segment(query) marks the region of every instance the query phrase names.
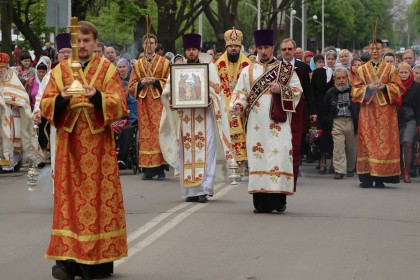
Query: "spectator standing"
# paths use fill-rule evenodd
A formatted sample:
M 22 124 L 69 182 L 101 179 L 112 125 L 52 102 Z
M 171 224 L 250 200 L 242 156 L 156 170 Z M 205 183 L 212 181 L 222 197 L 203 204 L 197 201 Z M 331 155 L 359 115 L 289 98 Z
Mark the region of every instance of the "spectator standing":
M 416 83 L 420 83 L 420 64 L 415 66 L 414 66 L 412 70 L 413 70 L 414 80 Z
M 157 54 L 163 57 L 165 53 L 165 50 L 163 44 L 159 43 L 157 43 L 156 50 L 155 49 L 156 54 Z
M 30 98 L 30 103 L 32 112 L 34 111 L 34 107 L 36 102 L 36 98 L 39 91 L 40 86 L 44 78 L 51 68 L 51 63 L 50 58 L 46 56 L 42 56 L 39 61 L 35 68 L 36 72 L 35 77 L 30 78 L 27 82 L 25 88 Z M 38 141 L 43 153 L 43 160 L 37 166 L 41 168 L 45 167 L 46 163 L 45 164 L 46 159 L 48 143 L 49 127 L 48 123 L 46 119 L 42 117 L 41 121 L 38 125 L 39 129 Z
M 106 48 L 105 49 L 104 54 L 105 58 L 109 60 L 112 64 L 116 65 L 116 59 L 117 55 L 115 50 L 114 47 L 108 47 Z
M 20 59 L 21 59 L 20 61 L 23 66 L 22 79 L 26 81 L 35 76 L 35 70 L 32 66 L 32 59 L 31 55 L 27 52 L 23 52 L 21 55 Z
M 396 100 L 398 120 L 401 150 L 401 169 L 403 181 L 406 183 L 410 183 L 410 168 L 412 161 L 413 150 L 412 149 L 413 139 L 415 139 L 416 134 L 420 133 L 420 84 L 414 81 L 414 76 L 411 67 L 408 63 L 403 62 L 398 66 L 398 70 L 405 89 L 402 96 L 401 96 Z
M 310 77 L 310 67 L 305 63 L 295 58 L 296 42 L 290 38 L 286 38 L 281 42 L 280 47 L 283 62 L 289 63 L 296 67 L 296 72 L 298 75 L 301 82 L 301 86 L 303 90 L 303 96 L 296 108 L 296 112 L 293 114 L 291 126 L 293 137 L 292 136 L 293 152 L 293 163 L 294 185 L 296 186 L 301 159 L 302 150 L 302 146 L 305 141 L 303 135 L 308 131 L 304 130 L 304 125 L 308 130 L 309 128 L 308 122 L 315 122 L 317 119 L 314 96 L 311 86 Z M 308 113 L 304 115 L 303 112 L 307 110 Z
M 103 57 L 105 48 L 104 44 L 100 42 L 98 42 L 98 43 L 94 50 L 94 53 L 101 58 Z
M 130 62 L 126 59 L 124 58 L 122 58 L 118 60 L 117 65 L 117 69 L 119 73 L 120 77 L 122 81 L 126 81 L 128 83 L 130 79 L 131 71 L 131 66 Z
M 352 103 L 350 94 L 351 88 L 348 82 L 348 72 L 346 68 L 340 66 L 335 69 L 333 74 L 334 78 L 334 87 L 328 90 L 325 96 L 325 114 L 328 120 L 329 127 L 333 138 L 333 164 L 335 171 L 334 179 L 343 179 L 346 174 L 350 177 L 354 176 L 355 167 L 356 165 L 357 143 L 357 135 L 358 117 L 360 108 L 360 104 Z
M 46 56 L 50 59 L 52 63 L 54 63 L 56 59 L 56 51 L 52 46 L 50 42 L 46 42 L 45 47 L 45 56 Z
M 304 59 L 303 49 L 299 47 L 296 47 L 294 55 L 295 59 L 305 62 Z
M 414 51 L 411 49 L 406 49 L 403 54 L 403 61 L 410 65 L 412 67 L 416 66 L 415 65 L 416 60 Z
M 40 124 L 43 119 L 46 119 L 41 116 L 40 105 L 42 97 L 44 93 L 46 87 L 51 77 L 51 68 L 53 68 L 59 63 L 70 58 L 72 54 L 70 35 L 67 33 L 58 34 L 55 38 L 56 46 L 58 54 L 57 59 L 54 66 L 51 66 L 49 70 L 44 77 L 41 83 L 37 94 L 32 116 L 35 124 Z M 51 171 L 52 175 L 54 175 L 56 152 L 56 127 L 49 125 L 50 131 L 49 139 L 50 147 L 51 167 Z
M 383 59 L 386 63 L 390 63 L 392 65 L 396 66 L 395 55 L 392 53 L 385 53 L 383 57 Z
M 334 83 L 332 77 L 334 69 L 336 64 L 337 54 L 334 50 L 330 50 L 326 52 L 324 59 L 326 60 L 326 65 L 322 68 L 318 68 L 313 71 L 311 83 L 312 88 L 315 98 L 316 110 L 318 113 L 318 128 L 322 129 L 323 133 L 320 137 L 319 146 L 320 150 L 319 169 L 319 174 L 327 174 L 326 159 L 327 153 L 332 153 L 332 137 L 329 129 L 328 120 L 325 114 L 324 101 L 325 95 L 328 90 L 334 86 Z M 329 169 L 329 173 L 333 173 L 333 165 L 332 162 Z

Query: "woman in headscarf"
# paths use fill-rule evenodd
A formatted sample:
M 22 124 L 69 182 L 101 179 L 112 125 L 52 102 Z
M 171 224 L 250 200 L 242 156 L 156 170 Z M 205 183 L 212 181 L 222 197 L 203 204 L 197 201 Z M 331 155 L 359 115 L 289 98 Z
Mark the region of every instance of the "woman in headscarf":
M 342 49 L 338 54 L 337 63 L 336 61 L 336 66 L 340 66 L 344 67 L 348 70 L 350 71 L 351 67 L 351 63 L 353 59 L 353 57 L 349 50 L 345 49 Z
M 121 80 L 129 82 L 130 77 L 131 73 L 131 66 L 130 62 L 126 59 L 124 58 L 122 58 L 118 60 L 117 65 L 117 69 L 119 73 Z
M 420 84 L 414 81 L 414 76 L 411 67 L 408 63 L 403 62 L 399 64 L 398 71 L 405 88 L 404 94 L 396 100 L 398 119 L 401 150 L 401 160 L 400 158 L 402 175 L 404 183 L 410 183 L 410 167 L 412 159 L 412 143 L 415 135 L 420 133 Z
M 305 51 L 304 54 L 304 62 L 309 65 L 310 65 L 310 63 L 311 59 L 316 55 L 313 52 L 309 51 Z
M 318 127 L 322 129 L 323 133 L 320 137 L 319 150 L 320 148 L 319 170 L 319 174 L 326 174 L 326 153 L 332 153 L 332 145 L 333 145 L 331 133 L 328 129 L 328 120 L 324 113 L 325 112 L 324 105 L 324 97 L 326 93 L 334 84 L 332 77 L 337 58 L 337 54 L 334 50 L 330 50 L 326 52 L 324 60 L 326 64 L 323 68 L 318 68 L 313 71 L 312 76 L 311 84 L 314 95 L 315 96 L 316 108 L 318 115 Z M 330 173 L 334 173 L 334 171 L 331 162 Z
M 27 82 L 25 87 L 28 93 L 30 101 L 31 108 L 32 112 L 34 110 L 34 106 L 36 102 L 36 97 L 38 93 L 40 84 L 47 73 L 51 68 L 51 59 L 45 56 L 42 56 L 39 61 L 35 68 L 35 77 L 30 78 Z M 49 126 L 47 120 L 43 117 L 40 124 L 38 125 L 39 129 L 39 134 L 38 138 L 39 144 L 42 150 L 44 158 L 42 162 L 38 164 L 38 167 L 42 168 L 46 165 L 45 161 L 46 157 L 46 153 L 48 145 Z

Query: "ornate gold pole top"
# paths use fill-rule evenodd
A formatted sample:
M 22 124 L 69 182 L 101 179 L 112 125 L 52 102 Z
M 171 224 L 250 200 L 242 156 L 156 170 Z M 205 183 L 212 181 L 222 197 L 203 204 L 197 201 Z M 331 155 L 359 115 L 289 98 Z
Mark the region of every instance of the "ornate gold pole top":
M 71 36 L 72 57 L 72 62 L 71 67 L 73 71 L 73 72 L 77 77 L 79 74 L 79 69 L 81 69 L 81 66 L 78 60 L 78 33 L 80 29 L 80 27 L 78 24 L 78 18 L 76 17 L 72 17 L 71 20 L 69 28 Z

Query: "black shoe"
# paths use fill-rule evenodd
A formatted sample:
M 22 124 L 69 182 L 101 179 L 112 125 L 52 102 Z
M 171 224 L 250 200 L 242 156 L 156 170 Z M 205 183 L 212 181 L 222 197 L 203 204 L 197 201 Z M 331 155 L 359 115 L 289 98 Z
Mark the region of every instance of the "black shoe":
M 256 209 L 254 209 L 253 212 L 258 214 L 259 213 L 272 213 L 272 211 L 263 211 Z
M 330 174 L 334 174 L 335 172 L 334 167 L 332 166 L 330 166 L 328 173 Z
M 286 204 L 285 203 L 282 207 L 278 208 L 276 208 L 276 211 L 280 213 L 281 213 L 285 212 L 286 208 Z
M 339 173 L 335 173 L 334 179 L 339 180 L 339 179 L 343 179 L 344 178 L 344 174 Z
M 127 168 L 125 163 L 122 161 L 118 161 L 118 168 L 121 169 L 126 169 Z
M 188 197 L 184 200 L 187 202 L 198 202 L 199 201 L 199 197 L 197 196 L 191 196 L 193 197 Z
M 142 178 L 142 180 L 152 180 L 153 178 L 153 176 L 147 176 L 144 174 Z
M 200 195 L 198 198 L 198 202 L 201 203 L 207 203 L 208 202 L 207 195 Z
M 363 182 L 358 185 L 362 188 L 369 188 L 373 187 L 372 182 Z
M 46 163 L 44 162 L 42 162 L 38 164 L 38 168 L 42 168 L 41 169 L 45 167 L 46 165 Z
M 52 275 L 55 279 L 64 280 L 74 280 L 75 278 L 74 276 L 70 274 L 64 266 L 56 265 L 55 264 L 52 268 Z
M 354 177 L 355 173 L 352 171 L 348 171 L 347 173 L 347 177 Z
M 375 182 L 375 187 L 378 188 L 385 188 L 385 186 L 383 182 Z
M 163 170 L 158 174 L 157 179 L 160 180 L 164 180 L 166 176 L 164 171 Z

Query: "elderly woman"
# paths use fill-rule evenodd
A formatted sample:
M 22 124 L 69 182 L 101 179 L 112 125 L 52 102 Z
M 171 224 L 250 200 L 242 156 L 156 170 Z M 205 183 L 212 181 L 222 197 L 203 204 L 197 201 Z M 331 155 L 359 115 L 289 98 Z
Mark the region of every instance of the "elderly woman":
M 129 82 L 131 71 L 131 67 L 130 63 L 127 59 L 123 58 L 122 58 L 118 60 L 117 65 L 117 69 L 119 73 L 120 77 L 122 81 L 127 81 L 127 83 Z
M 332 137 L 329 131 L 329 126 L 327 118 L 324 113 L 325 112 L 324 103 L 324 97 L 327 91 L 335 85 L 332 78 L 333 71 L 336 64 L 337 54 L 334 50 L 328 50 L 325 55 L 325 59 L 326 65 L 322 68 L 318 68 L 313 71 L 311 83 L 312 88 L 315 98 L 316 105 L 316 109 L 318 114 L 318 118 L 319 128 L 323 130 L 323 133 L 320 137 L 320 141 L 319 146 L 320 150 L 319 173 L 322 174 L 326 174 L 326 154 L 332 152 Z M 333 175 L 334 171 L 331 163 L 330 172 Z
M 29 79 L 26 84 L 25 88 L 28 93 L 30 101 L 31 109 L 33 112 L 36 101 L 36 97 L 38 93 L 40 85 L 42 81 L 47 73 L 51 68 L 51 62 L 50 58 L 46 56 L 42 56 L 39 61 L 35 68 L 35 76 Z M 48 144 L 49 127 L 48 123 L 46 119 L 42 117 L 40 125 L 38 123 L 39 129 L 39 135 L 38 140 L 44 156 L 43 160 L 37 166 L 41 168 L 45 167 L 46 163 L 45 163 Z
M 397 110 L 399 127 L 401 151 L 401 166 L 403 181 L 406 183 L 410 183 L 410 167 L 412 159 L 412 142 L 416 133 L 420 133 L 420 84 L 414 81 L 414 76 L 410 65 L 402 61 L 398 67 L 398 71 L 405 88 L 403 95 L 398 98 L 396 102 L 397 106 Z
M 413 70 L 414 80 L 415 82 L 420 83 L 420 64 L 416 65 L 415 65 L 412 70 Z
M 337 66 L 341 66 L 345 68 L 350 71 L 351 67 L 351 64 L 353 57 L 349 50 L 345 49 L 343 49 L 339 52 L 337 62 Z

